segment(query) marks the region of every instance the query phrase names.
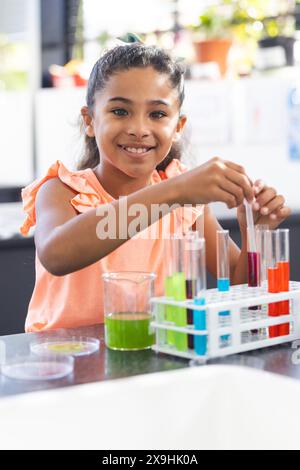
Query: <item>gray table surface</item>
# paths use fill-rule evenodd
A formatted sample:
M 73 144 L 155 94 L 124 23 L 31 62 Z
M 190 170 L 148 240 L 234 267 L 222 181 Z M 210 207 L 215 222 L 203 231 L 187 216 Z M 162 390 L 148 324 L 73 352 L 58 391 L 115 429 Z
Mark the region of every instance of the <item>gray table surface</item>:
M 155 353 L 151 350 L 125 352 L 108 350 L 104 344 L 104 328 L 102 324 L 88 327 L 73 329 L 62 329 L 50 332 L 13 335 L 0 337 L 0 340 L 6 351 L 6 359 L 27 356 L 30 352 L 30 343 L 37 339 L 57 336 L 61 337 L 84 336 L 100 338 L 100 350 L 92 355 L 76 358 L 73 374 L 65 378 L 52 381 L 23 381 L 7 378 L 0 374 L 0 396 L 5 396 L 31 392 L 39 390 L 46 390 L 74 385 L 123 378 L 143 374 L 166 371 L 190 367 L 190 361 L 173 356 Z M 286 344 L 262 349 L 211 361 L 207 364 L 220 364 L 245 366 L 278 374 L 300 380 L 300 365 L 293 364 L 292 355 L 295 351 L 290 342 Z

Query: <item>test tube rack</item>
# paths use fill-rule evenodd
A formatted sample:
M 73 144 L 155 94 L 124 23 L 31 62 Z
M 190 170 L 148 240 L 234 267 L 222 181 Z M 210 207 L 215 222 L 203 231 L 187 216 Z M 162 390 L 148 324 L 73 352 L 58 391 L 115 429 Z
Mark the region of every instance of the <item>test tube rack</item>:
M 226 356 L 280 344 L 300 339 L 300 282 L 290 281 L 289 292 L 273 293 L 267 293 L 267 286 L 257 287 L 250 287 L 246 284 L 232 286 L 229 292 L 220 292 L 216 289 L 207 289 L 206 294 L 206 303 L 202 306 L 194 305 L 193 300 L 175 301 L 167 297 L 155 297 L 151 299 L 153 318 L 151 325 L 155 332 L 156 341 L 152 348 L 155 351 L 195 360 L 203 364 L 209 359 Z M 193 324 L 182 327 L 177 326 L 172 322 L 166 320 L 166 306 L 180 307 L 192 310 L 206 310 L 206 330 L 195 330 Z M 205 336 L 207 340 L 207 350 L 205 355 L 201 356 L 191 349 L 179 350 L 173 345 L 168 344 L 167 337 L 167 330 L 190 335 L 198 335 Z M 268 304 L 287 300 L 290 302 L 290 314 L 273 317 L 268 316 Z M 288 323 L 290 326 L 288 335 L 269 338 L 268 327 Z M 220 338 L 225 335 L 230 335 L 230 340 L 226 346 L 222 345 Z M 229 310 L 230 314 L 224 318 L 218 314 L 225 310 Z M 255 306 L 257 310 L 249 309 Z M 252 333 L 257 330 L 257 334 Z

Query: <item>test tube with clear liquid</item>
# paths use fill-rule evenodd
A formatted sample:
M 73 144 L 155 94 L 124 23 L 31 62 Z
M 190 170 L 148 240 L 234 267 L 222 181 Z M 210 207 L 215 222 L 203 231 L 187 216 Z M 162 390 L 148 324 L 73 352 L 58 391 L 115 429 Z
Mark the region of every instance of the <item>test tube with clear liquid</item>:
M 279 274 L 279 286 L 280 292 L 285 292 L 289 291 L 290 269 L 289 237 L 289 229 L 277 229 L 277 263 Z M 280 302 L 278 308 L 279 310 L 278 315 L 289 315 L 290 309 L 289 300 Z M 289 323 L 278 325 L 278 330 L 279 336 L 284 336 L 290 334 L 290 328 Z

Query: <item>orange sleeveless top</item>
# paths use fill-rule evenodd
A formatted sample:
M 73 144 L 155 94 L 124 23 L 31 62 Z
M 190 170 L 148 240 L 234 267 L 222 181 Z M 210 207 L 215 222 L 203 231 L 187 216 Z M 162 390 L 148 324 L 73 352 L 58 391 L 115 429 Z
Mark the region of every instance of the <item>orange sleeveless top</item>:
M 103 301 L 103 289 L 102 276 L 103 272 L 128 271 L 134 271 L 155 272 L 157 276 L 155 283 L 155 295 L 163 295 L 163 283 L 165 268 L 166 238 L 145 237 L 145 232 L 153 229 L 153 225 L 161 232 L 162 221 L 168 217 L 174 217 L 173 225 L 175 231 L 187 232 L 202 212 L 202 206 L 197 207 L 175 209 L 172 213 L 164 217 L 150 227 L 126 242 L 114 251 L 99 261 L 87 267 L 64 276 L 55 276 L 49 273 L 42 265 L 37 255 L 35 260 L 36 276 L 35 284 L 26 319 L 25 330 L 31 332 L 61 328 L 72 328 L 100 323 L 104 322 Z M 36 222 L 35 201 L 38 190 L 48 179 L 57 177 L 65 184 L 77 193 L 69 202 L 76 210 L 78 215 L 98 206 L 114 200 L 101 185 L 92 169 L 77 171 L 70 171 L 58 160 L 49 169 L 44 177 L 34 182 L 22 190 L 23 208 L 27 215 L 26 219 L 19 230 L 25 237 Z M 187 170 L 182 163 L 174 158 L 164 172 L 154 171 L 151 180 L 151 184 L 155 184 L 163 180 L 177 175 Z M 167 227 L 173 226 L 167 223 Z

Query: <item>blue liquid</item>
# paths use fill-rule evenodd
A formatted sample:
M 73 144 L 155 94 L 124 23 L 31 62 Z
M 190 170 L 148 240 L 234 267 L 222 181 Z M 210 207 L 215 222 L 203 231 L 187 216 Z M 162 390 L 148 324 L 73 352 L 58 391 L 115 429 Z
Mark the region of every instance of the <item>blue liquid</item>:
M 195 330 L 199 330 L 201 331 L 206 330 L 206 310 L 193 310 L 193 321 Z M 194 347 L 196 354 L 202 356 L 206 354 L 207 348 L 207 336 L 202 336 L 194 335 Z M 205 298 L 194 298 L 194 305 L 205 305 Z
M 217 280 L 217 283 L 218 291 L 222 292 L 229 291 L 230 287 L 230 280 L 227 278 L 221 278 Z
M 217 285 L 219 293 L 220 292 L 226 292 L 230 290 L 230 280 L 227 278 L 221 278 L 217 280 Z M 230 337 L 230 335 L 224 335 L 220 338 L 222 342 L 228 342 Z M 230 315 L 230 311 L 226 311 L 219 312 L 220 317 L 224 316 L 228 316 Z

